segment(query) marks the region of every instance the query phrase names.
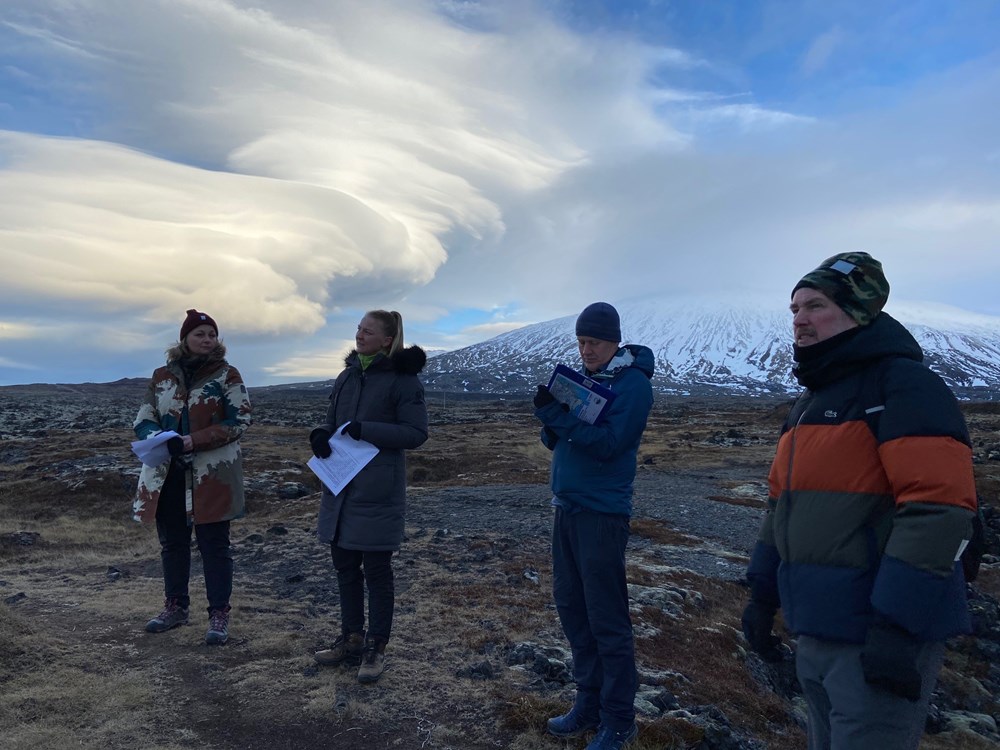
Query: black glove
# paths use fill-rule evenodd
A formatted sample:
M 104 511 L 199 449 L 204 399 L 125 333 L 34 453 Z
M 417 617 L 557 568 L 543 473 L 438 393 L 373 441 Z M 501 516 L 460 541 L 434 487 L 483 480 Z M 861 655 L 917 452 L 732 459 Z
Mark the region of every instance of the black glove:
M 744 610 L 741 620 L 742 628 L 745 637 L 752 649 L 766 661 L 773 662 L 781 661 L 783 657 L 777 646 L 781 643 L 779 636 L 772 633 L 776 611 L 775 607 L 757 601 L 751 600 Z
M 166 443 L 167 448 L 170 456 L 178 456 L 184 454 L 184 443 L 182 437 L 176 436 L 169 439 Z
M 355 440 L 361 440 L 362 422 L 352 421 L 347 424 L 343 429 L 342 434 L 346 434 Z
M 322 428 L 316 428 L 310 434 L 309 439 L 313 454 L 320 459 L 328 458 L 332 454 L 332 450 L 328 442 L 332 436 L 330 432 Z
M 533 403 L 536 409 L 540 409 L 555 401 L 556 399 L 545 385 L 538 385 L 536 394 L 533 398 Z
M 914 702 L 920 700 L 922 679 L 916 665 L 917 656 L 923 643 L 903 629 L 888 621 L 877 619 L 869 629 L 860 658 L 865 679 L 868 684 L 885 690 Z

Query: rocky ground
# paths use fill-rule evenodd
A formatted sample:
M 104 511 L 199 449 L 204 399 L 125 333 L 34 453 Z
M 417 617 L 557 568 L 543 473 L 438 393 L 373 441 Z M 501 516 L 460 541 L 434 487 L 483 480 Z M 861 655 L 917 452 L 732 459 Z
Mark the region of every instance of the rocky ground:
M 338 633 L 336 586 L 327 550 L 314 541 L 318 483 L 305 466 L 308 428 L 323 414 L 325 394 L 302 388 L 253 390 L 256 422 L 244 441 L 250 514 L 232 527 L 237 571 L 231 642 L 221 649 L 203 646 L 205 614 L 193 612 L 192 625 L 161 635 L 146 635 L 141 624 L 159 609 L 159 562 L 155 535 L 131 522 L 127 511 L 138 468 L 126 445 L 143 383 L 124 381 L 115 385 L 0 388 L 0 727 L 6 747 L 250 748 L 582 748 L 546 737 L 543 719 L 562 710 L 572 695 L 568 653 L 550 600 L 548 460 L 527 402 L 431 394 L 432 440 L 411 455 L 407 539 L 396 559 L 397 615 L 386 675 L 374 686 L 360 686 L 349 669 L 317 668 L 310 656 Z M 641 676 L 639 748 L 797 748 L 806 744 L 790 646 L 784 663 L 770 666 L 746 651 L 737 621 L 746 594 L 742 576 L 765 502 L 767 467 L 786 402 L 678 399 L 657 403 L 640 455 L 628 575 Z M 992 556 L 971 591 L 977 634 L 951 643 L 923 748 L 995 748 L 1000 708 L 993 697 L 1000 691 L 1000 567 Z M 1000 497 L 1000 409 L 984 403 L 965 409 L 976 442 L 977 482 L 987 498 Z M 203 592 L 196 569 L 191 590 L 196 603 Z

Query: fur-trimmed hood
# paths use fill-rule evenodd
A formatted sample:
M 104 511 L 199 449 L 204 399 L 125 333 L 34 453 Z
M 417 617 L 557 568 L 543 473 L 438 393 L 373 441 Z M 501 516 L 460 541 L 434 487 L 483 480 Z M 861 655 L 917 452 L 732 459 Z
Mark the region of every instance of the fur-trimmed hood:
M 377 366 L 381 363 L 387 362 L 397 374 L 415 375 L 419 374 L 426 364 L 427 356 L 424 350 L 420 346 L 413 345 L 399 350 L 391 356 L 380 355 L 373 362 L 371 366 Z M 345 365 L 349 367 L 356 365 L 360 367 L 360 358 L 356 350 L 352 350 L 345 359 Z
M 197 359 L 183 342 L 178 342 L 166 350 L 166 364 L 169 365 L 184 358 L 188 358 L 192 360 Z M 201 358 L 206 364 L 210 362 L 214 364 L 224 362 L 227 351 L 225 344 L 220 340 L 214 349 L 209 353 Z

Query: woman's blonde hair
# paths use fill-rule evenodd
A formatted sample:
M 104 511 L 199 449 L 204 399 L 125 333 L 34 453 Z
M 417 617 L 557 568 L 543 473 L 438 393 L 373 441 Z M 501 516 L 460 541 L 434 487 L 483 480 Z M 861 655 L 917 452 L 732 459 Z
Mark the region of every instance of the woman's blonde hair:
M 366 312 L 365 316 L 375 318 L 382 326 L 384 335 L 389 336 L 393 339 L 387 355 L 391 356 L 404 347 L 403 324 L 401 316 L 397 311 L 388 311 L 379 309 Z

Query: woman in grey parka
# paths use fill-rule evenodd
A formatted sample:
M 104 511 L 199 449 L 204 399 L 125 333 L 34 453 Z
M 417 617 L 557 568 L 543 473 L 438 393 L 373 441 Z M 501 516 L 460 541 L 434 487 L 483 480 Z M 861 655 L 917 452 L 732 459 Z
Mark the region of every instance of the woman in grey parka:
M 331 453 L 329 441 L 337 429 L 354 439 L 373 443 L 380 451 L 337 496 L 323 487 L 318 526 L 319 541 L 330 544 L 339 584 L 341 611 L 341 634 L 330 648 L 316 653 L 315 658 L 321 664 L 361 663 L 357 678 L 362 682 L 376 682 L 384 669 L 384 651 L 390 635 L 394 605 L 394 591 L 391 558 L 403 540 L 406 481 L 404 450 L 420 446 L 427 439 L 428 423 L 423 387 L 418 377 L 426 362 L 426 353 L 418 346 L 404 348 L 402 320 L 397 311 L 374 310 L 365 314 L 356 331 L 356 349 L 346 357 L 346 367 L 335 382 L 324 424 L 311 431 L 310 442 L 315 456 L 326 459 Z M 364 589 L 368 587 L 368 628 L 365 632 Z

